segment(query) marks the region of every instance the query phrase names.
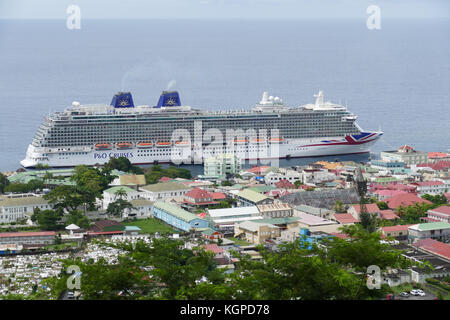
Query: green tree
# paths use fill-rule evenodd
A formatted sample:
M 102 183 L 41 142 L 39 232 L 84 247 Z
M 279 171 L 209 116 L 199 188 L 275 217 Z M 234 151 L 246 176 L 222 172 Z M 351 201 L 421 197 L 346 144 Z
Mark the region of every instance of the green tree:
M 370 233 L 375 232 L 376 228 L 377 221 L 377 217 L 376 214 L 369 213 L 367 210 L 366 203 L 369 201 L 366 199 L 364 194 L 362 194 L 360 200 L 360 219 L 362 227 L 368 232 Z
M 4 193 L 5 189 L 9 184 L 9 180 L 8 180 L 7 176 L 0 172 L 0 194 L 3 193 Z
M 141 168 L 137 166 L 132 165 L 129 159 L 125 157 L 120 157 L 116 158 L 112 157 L 104 166 L 105 169 L 112 170 L 114 169 L 129 173 L 138 174 L 144 174 L 144 170 Z
M 74 224 L 84 229 L 88 229 L 90 225 L 90 221 L 89 220 L 81 211 L 77 210 L 74 210 L 69 212 L 66 216 L 67 219 L 65 224 L 67 226 L 71 224 Z
M 300 185 L 304 185 L 303 184 L 300 180 L 298 180 L 294 182 L 295 187 L 298 188 L 299 188 Z
M 114 201 L 108 204 L 106 211 L 107 214 L 110 215 L 118 217 L 122 217 L 125 210 L 125 209 L 134 210 L 135 208 L 130 202 L 121 198 L 119 198 Z
M 377 205 L 380 210 L 385 210 L 389 209 L 389 208 L 386 202 L 380 201 L 375 203 L 377 204 Z
M 79 193 L 76 186 L 62 185 L 53 189 L 42 197 L 46 200 L 56 208 L 62 209 L 66 209 L 70 211 L 76 210 L 79 206 L 83 204 L 83 194 Z
M 431 202 L 436 205 L 442 205 L 447 204 L 447 198 L 442 194 L 434 195 L 426 194 L 422 196 L 422 198 Z
M 57 210 L 46 210 L 40 211 L 42 210 L 35 210 L 31 218 L 32 220 L 37 222 L 41 229 L 46 230 L 58 230 L 61 226 L 59 222 L 62 216 L 62 212 Z
M 334 209 L 336 212 L 337 213 L 345 213 L 346 211 L 345 207 L 344 206 L 340 200 L 337 200 L 335 203 Z

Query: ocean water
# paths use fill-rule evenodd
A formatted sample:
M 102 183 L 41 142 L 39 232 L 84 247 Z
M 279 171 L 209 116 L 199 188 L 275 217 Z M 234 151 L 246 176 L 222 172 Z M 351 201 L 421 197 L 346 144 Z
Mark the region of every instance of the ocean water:
M 365 20 L 220 20 L 82 20 L 81 30 L 68 30 L 64 20 L 44 20 L 0 21 L 0 171 L 14 170 L 20 167 L 19 161 L 24 158 L 26 150 L 43 118 L 51 112 L 61 111 L 75 100 L 84 103 L 108 103 L 118 90 L 132 91 L 135 104 L 155 105 L 161 91 L 169 87 L 179 90 L 183 104 L 206 109 L 238 109 L 249 108 L 259 101 L 263 91 L 282 98 L 289 105 L 299 105 L 314 102 L 313 95 L 320 89 L 324 91 L 325 99 L 344 104 L 358 116 L 358 124 L 365 130 L 382 129 L 386 134 L 372 149 L 374 156 L 381 151 L 394 149 L 403 144 L 409 144 L 423 151 L 447 151 L 450 147 L 450 20 L 382 20 L 382 30 L 367 30 Z M 298 163 L 291 160 L 288 165 Z

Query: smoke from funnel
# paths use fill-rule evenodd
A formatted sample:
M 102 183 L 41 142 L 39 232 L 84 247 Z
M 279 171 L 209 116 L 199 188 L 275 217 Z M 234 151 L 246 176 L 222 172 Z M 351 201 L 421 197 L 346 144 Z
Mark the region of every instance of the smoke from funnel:
M 167 91 L 169 91 L 175 87 L 176 83 L 176 82 L 175 80 L 171 80 L 168 84 L 167 87 Z

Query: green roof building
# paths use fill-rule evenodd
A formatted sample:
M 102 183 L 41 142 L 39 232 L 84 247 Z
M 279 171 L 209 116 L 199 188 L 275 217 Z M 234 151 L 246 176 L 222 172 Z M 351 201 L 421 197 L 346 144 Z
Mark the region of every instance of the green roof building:
M 269 204 L 273 203 L 273 199 L 255 191 L 248 189 L 244 189 L 237 194 L 237 199 L 238 203 L 242 206 L 254 206 L 262 204 Z
M 153 208 L 153 216 L 156 218 L 161 220 L 175 228 L 188 232 L 194 229 L 209 228 L 209 222 L 181 208 L 174 204 L 159 201 L 154 203 Z
M 408 228 L 408 237 L 411 242 L 415 241 L 417 239 L 424 239 L 429 238 L 434 239 L 440 241 L 445 241 L 450 239 L 450 224 L 445 222 L 432 222 L 428 223 L 425 223 L 413 225 Z

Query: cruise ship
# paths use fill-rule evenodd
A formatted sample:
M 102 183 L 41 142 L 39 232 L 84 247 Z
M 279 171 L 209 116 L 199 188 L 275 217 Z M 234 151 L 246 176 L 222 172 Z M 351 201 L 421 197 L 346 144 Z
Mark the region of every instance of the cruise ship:
M 382 132 L 363 131 L 356 123 L 357 116 L 350 112 L 345 106 L 324 101 L 323 91 L 315 95 L 315 103 L 298 106 L 289 107 L 278 97 L 274 97 L 264 92 L 261 101 L 252 108 L 233 111 L 206 111 L 181 104 L 180 96 L 177 91 L 163 91 L 156 106 L 144 105 L 135 106 L 130 92 L 120 92 L 114 96 L 110 105 L 83 105 L 76 101 L 62 112 L 56 112 L 47 117 L 40 126 L 27 150 L 25 159 L 20 162 L 23 167 L 33 168 L 40 164 L 52 167 L 72 167 L 80 164 L 93 165 L 100 165 L 108 162 L 111 157 L 126 157 L 134 164 L 171 163 L 178 164 L 202 163 L 204 159 L 222 153 L 233 153 L 243 160 L 292 158 L 364 153 L 370 152 L 371 146 L 382 136 Z

